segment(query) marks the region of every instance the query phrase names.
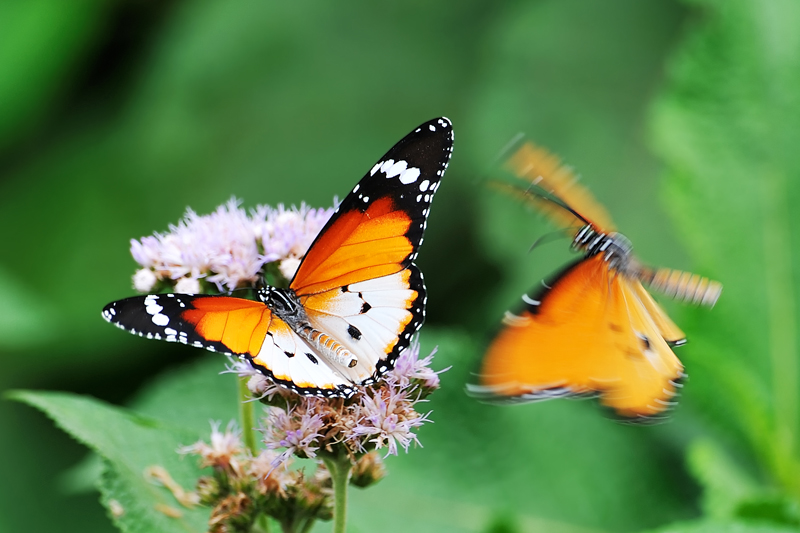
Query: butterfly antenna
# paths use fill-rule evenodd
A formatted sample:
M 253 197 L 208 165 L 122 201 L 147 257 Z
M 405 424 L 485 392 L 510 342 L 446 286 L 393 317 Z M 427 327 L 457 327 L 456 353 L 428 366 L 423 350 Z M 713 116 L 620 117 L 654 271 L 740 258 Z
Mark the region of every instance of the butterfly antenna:
M 507 159 L 508 154 L 516 150 L 516 148 L 520 146 L 524 140 L 526 136 L 523 132 L 519 132 L 513 136 L 511 140 L 506 143 L 501 149 L 498 154 L 494 159 L 492 163 L 493 166 L 498 164 L 502 160 Z
M 565 238 L 569 235 L 565 234 L 572 229 L 570 228 L 562 228 L 548 232 L 536 239 L 527 252 L 531 253 L 536 248 L 541 245 L 561 238 Z

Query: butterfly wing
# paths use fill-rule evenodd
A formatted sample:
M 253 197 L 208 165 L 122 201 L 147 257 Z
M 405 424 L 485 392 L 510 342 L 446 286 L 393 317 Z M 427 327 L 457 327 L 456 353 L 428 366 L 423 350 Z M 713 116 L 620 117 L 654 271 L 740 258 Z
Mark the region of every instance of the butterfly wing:
M 352 383 L 366 383 L 388 370 L 424 321 L 425 289 L 421 273 L 412 263 L 422 242 L 430 205 L 452 154 L 453 133 L 450 121 L 442 117 L 423 124 L 397 143 L 367 174 L 346 197 L 310 247 L 290 285 L 306 311 L 311 326 L 345 346 L 359 361 L 352 369 L 337 364 L 318 352 L 261 302 L 223 296 L 153 295 L 130 298 L 111 303 L 103 309 L 104 319 L 140 336 L 187 344 L 245 358 L 270 378 L 301 393 L 346 396 L 352 394 Z
M 426 296 L 422 275 L 413 263 L 422 242 L 432 199 L 447 168 L 453 147 L 452 124 L 446 118 L 438 118 L 421 125 L 399 142 L 378 161 L 342 202 L 309 249 L 290 285 L 301 300 L 312 326 L 331 335 L 358 358 L 356 367 L 341 370 L 355 383 L 366 382 L 392 368 L 399 353 L 409 345 L 411 337 L 423 323 Z
M 281 319 L 273 314 L 267 306 L 260 302 L 224 296 L 197 296 L 181 294 L 163 294 L 133 297 L 110 303 L 103 310 L 103 317 L 108 321 L 132 333 L 148 338 L 182 343 L 216 352 L 247 358 L 254 366 L 275 381 L 302 393 L 320 393 L 330 395 L 347 395 L 351 392 L 350 382 L 339 373 L 329 367 L 321 357 Z
M 531 401 L 573 395 L 599 394 L 602 403 L 614 409 L 619 415 L 630 418 L 656 416 L 668 409 L 678 380 L 682 377 L 683 366 L 668 346 L 637 290 L 638 281 L 623 276 L 610 269 L 601 255 L 579 261 L 571 266 L 546 289 L 533 298 L 525 297 L 527 307 L 519 316 L 509 315 L 505 321 L 506 326 L 489 347 L 481 371 L 481 385 L 473 390 L 511 399 Z
M 544 149 L 530 142 L 526 142 L 516 150 L 506 163 L 506 167 L 519 178 L 544 193 L 544 195 L 532 193 L 527 189 L 517 191 L 525 200 L 531 202 L 543 213 L 559 226 L 567 228 L 577 228 L 590 222 L 597 230 L 606 233 L 614 231 L 615 227 L 610 216 L 604 207 L 596 201 L 590 192 L 578 182 L 578 178 L 570 168 L 564 165 L 558 157 Z

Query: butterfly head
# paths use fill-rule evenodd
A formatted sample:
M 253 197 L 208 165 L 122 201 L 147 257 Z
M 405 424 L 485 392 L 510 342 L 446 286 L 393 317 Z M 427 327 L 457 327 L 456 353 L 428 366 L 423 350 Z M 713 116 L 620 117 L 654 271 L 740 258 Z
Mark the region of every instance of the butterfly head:
M 290 325 L 302 323 L 308 320 L 302 305 L 293 290 L 268 286 L 258 290 L 259 297 L 275 314 Z
M 621 271 L 625 273 L 633 273 L 630 271 L 638 271 L 638 264 L 632 254 L 632 243 L 623 235 L 616 232 L 604 233 L 591 224 L 585 224 L 578 232 L 573 239 L 572 248 L 585 253 L 588 258 L 602 253 L 610 269 Z

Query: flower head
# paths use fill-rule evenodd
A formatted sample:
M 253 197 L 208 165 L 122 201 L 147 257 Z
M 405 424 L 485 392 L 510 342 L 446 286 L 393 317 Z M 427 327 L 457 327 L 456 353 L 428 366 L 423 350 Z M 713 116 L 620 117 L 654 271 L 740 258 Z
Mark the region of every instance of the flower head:
M 230 422 L 224 432 L 219 431 L 220 422 L 211 422 L 212 430 L 209 444 L 202 440 L 190 445 L 179 448 L 179 453 L 200 455 L 202 467 L 210 466 L 216 469 L 236 472 L 240 471 L 240 462 L 238 456 L 244 453 L 244 448 L 239 433 L 234 422 Z
M 276 407 L 271 407 L 268 414 L 265 431 L 267 447 L 271 449 L 285 448 L 283 455 L 277 458 L 275 464 L 279 464 L 283 458 L 292 454 L 302 457 L 314 458 L 319 447 L 317 439 L 323 435 L 319 432 L 324 424 L 321 415 L 306 409 L 301 412 L 295 413 L 293 408 L 283 409 Z
M 267 263 L 277 262 L 280 270 L 287 279 L 291 279 L 302 257 L 318 233 L 330 217 L 334 209 L 313 209 L 303 204 L 298 208 L 258 206 L 248 215 L 236 199 L 232 199 L 208 215 L 199 215 L 189 208 L 177 225 L 171 225 L 167 233 L 154 235 L 131 241 L 131 255 L 143 267 L 134 275 L 134 287 L 141 292 L 149 292 L 159 280 L 174 285 L 177 292 L 197 294 L 201 292 L 200 279 L 215 284 L 219 290 L 253 286 L 261 274 L 262 267 Z
M 289 391 L 282 392 L 279 398 L 261 399 L 271 405 L 263 433 L 266 448 L 285 451 L 276 458 L 276 464 L 293 454 L 302 457 L 315 457 L 321 448 L 327 451 L 338 450 L 353 457 L 375 449 L 387 448 L 387 455 L 397 455 L 400 449 L 407 451 L 412 442 L 420 444 L 415 430 L 429 421 L 430 411 L 422 415 L 414 408 L 439 385 L 439 373 L 430 369 L 433 353 L 420 361 L 418 343 L 413 343 L 398 359 L 396 368 L 373 385 L 356 387 L 356 393 L 349 399 L 329 399 L 301 396 Z

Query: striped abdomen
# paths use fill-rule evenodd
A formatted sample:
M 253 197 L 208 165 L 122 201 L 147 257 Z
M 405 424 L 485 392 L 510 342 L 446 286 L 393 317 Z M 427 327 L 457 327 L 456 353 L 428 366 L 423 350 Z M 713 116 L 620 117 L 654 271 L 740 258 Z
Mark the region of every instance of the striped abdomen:
M 301 327 L 298 333 L 313 344 L 321 353 L 336 363 L 349 368 L 353 368 L 358 362 L 355 356 L 347 349 L 333 338 L 327 334 L 315 329 L 309 325 L 306 325 Z
M 722 287 L 720 283 L 698 275 L 686 272 L 664 268 L 646 271 L 642 273 L 641 279 L 652 288 L 670 297 L 692 303 L 711 307 L 715 304 L 721 293 Z

